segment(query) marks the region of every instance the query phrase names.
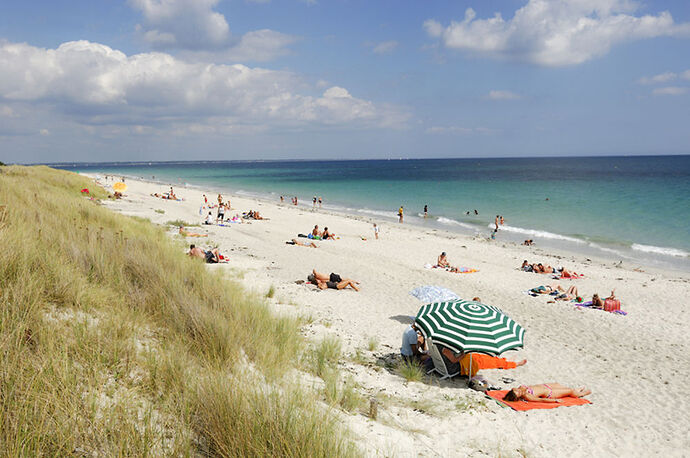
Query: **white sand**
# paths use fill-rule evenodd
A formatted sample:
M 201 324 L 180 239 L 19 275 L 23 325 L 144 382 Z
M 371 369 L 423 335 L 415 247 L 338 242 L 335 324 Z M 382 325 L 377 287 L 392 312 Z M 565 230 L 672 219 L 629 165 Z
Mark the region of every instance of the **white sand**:
M 690 274 L 653 270 L 640 266 L 614 267 L 613 260 L 588 262 L 583 255 L 560 253 L 561 259 L 541 249 L 487 241 L 439 231 L 383 222 L 379 241 L 373 238 L 372 220 L 244 198 L 229 196 L 236 211 L 258 210 L 270 220 L 220 227 L 194 227 L 189 230 L 209 233 L 208 239 L 187 239 L 190 243 L 218 245 L 231 262 L 211 268 L 226 269 L 230 275 L 244 274 L 242 281 L 248 288 L 265 293 L 272 284 L 277 289 L 271 303 L 278 312 L 311 316 L 315 321 L 304 329 L 308 338 L 316 341 L 326 334 L 340 337 L 346 355 L 360 349 L 368 364 L 345 362 L 341 366 L 360 386 L 360 392 L 368 397 L 381 393 L 393 400 L 380 406 L 378 422 L 359 414 L 340 414 L 367 454 L 393 456 L 658 456 L 690 456 L 689 349 L 690 318 L 685 314 L 690 294 Z M 378 357 L 399 351 L 405 316 L 415 315 L 421 304 L 408 293 L 412 288 L 426 284 L 446 286 L 468 300 L 478 295 L 482 302 L 498 306 L 526 329 L 526 349 L 502 355 L 513 360 L 528 358 L 528 365 L 509 371 L 489 370 L 481 373 L 495 385 L 503 387 L 550 382 L 590 387 L 592 405 L 516 413 L 467 388 L 464 380 L 411 382 L 374 364 Z M 594 310 L 579 310 L 565 302 L 547 303 L 550 297 L 528 297 L 522 291 L 554 280 L 517 269 L 523 259 L 568 267 L 587 276 L 583 279 L 560 282 L 566 287 L 574 283 L 586 299 L 596 292 L 605 297 L 614 287 L 628 317 Z M 167 186 L 129 180 L 125 199 L 107 205 L 123 213 L 141 216 L 160 224 L 179 219 L 200 224 L 201 190 L 175 186 L 177 195 L 187 200 L 178 202 L 149 197 L 151 193 L 167 191 Z M 312 268 L 325 273 L 334 272 L 361 281 L 361 291 L 318 291 L 312 286 L 295 284 L 295 280 L 304 280 Z M 327 226 L 341 238 L 336 241 L 318 242 L 318 249 L 286 245 L 285 241 L 311 230 L 314 225 Z M 452 264 L 480 269 L 476 274 L 457 274 L 423 268 L 426 263 L 434 263 L 439 252 L 446 251 Z M 365 349 L 371 336 L 381 343 L 373 353 Z M 206 194 L 213 203 L 218 195 L 209 190 Z M 501 377 L 513 378 L 516 382 L 502 383 Z

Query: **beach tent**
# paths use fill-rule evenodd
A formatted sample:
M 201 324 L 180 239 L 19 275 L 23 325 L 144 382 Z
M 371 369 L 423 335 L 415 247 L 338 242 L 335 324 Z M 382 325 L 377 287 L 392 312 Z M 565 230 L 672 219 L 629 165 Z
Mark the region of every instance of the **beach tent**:
M 435 342 L 440 343 L 457 352 L 470 353 L 476 352 L 497 356 L 507 351 L 522 348 L 524 344 L 525 331 L 522 327 L 502 312 L 499 308 L 472 301 L 454 300 L 426 304 L 421 307 L 415 319 L 416 324 L 425 338 L 432 338 Z M 470 368 L 472 367 L 470 354 Z

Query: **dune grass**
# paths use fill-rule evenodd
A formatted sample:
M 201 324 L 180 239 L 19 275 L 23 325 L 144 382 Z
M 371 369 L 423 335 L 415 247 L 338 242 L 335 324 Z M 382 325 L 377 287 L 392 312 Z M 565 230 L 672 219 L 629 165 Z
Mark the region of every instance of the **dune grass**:
M 1 168 L 0 183 L 0 356 L 0 454 L 12 456 L 62 455 L 137 456 L 191 455 L 226 456 L 352 456 L 358 453 L 329 413 L 314 401 L 314 395 L 299 389 L 287 374 L 298 365 L 302 345 L 298 319 L 273 316 L 260 296 L 247 293 L 242 287 L 208 271 L 203 263 L 191 259 L 162 230 L 144 220 L 118 215 L 79 194 L 87 186 L 95 199 L 106 199 L 106 193 L 85 177 L 44 167 L 9 166 Z M 333 357 L 332 348 L 322 355 L 327 360 Z

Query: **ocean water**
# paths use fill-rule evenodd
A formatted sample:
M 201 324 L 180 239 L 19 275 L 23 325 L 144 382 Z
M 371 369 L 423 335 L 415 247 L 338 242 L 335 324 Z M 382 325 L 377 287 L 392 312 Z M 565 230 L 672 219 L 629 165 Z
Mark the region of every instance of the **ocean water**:
M 690 271 L 690 156 L 640 156 L 634 157 L 525 158 L 515 159 L 442 159 L 343 161 L 263 161 L 59 164 L 60 168 L 83 172 L 95 172 L 140 177 L 165 183 L 182 183 L 277 200 L 279 195 L 299 197 L 300 204 L 311 206 L 312 196 L 323 196 L 325 208 L 371 217 L 381 223 L 395 223 L 398 206 L 405 206 L 405 223 L 489 236 L 496 214 L 505 217 L 505 225 L 499 228 L 497 240 L 519 241 L 533 238 L 538 246 L 562 248 L 582 254 L 598 255 L 613 260 L 655 265 Z M 429 219 L 420 218 L 425 204 L 429 206 Z

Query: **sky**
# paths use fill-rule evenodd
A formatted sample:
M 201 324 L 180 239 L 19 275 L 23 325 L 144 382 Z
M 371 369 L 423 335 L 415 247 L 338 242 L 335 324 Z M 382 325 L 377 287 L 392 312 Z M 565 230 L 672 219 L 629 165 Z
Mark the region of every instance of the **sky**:
M 3 0 L 0 17 L 0 160 L 8 163 L 194 160 L 418 158 L 671 154 L 690 154 L 690 0 L 426 0 Z

